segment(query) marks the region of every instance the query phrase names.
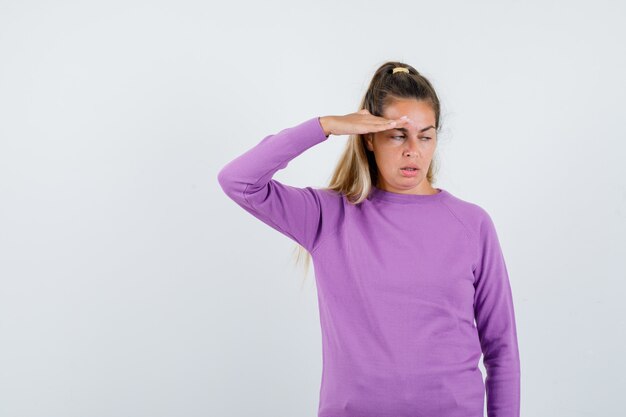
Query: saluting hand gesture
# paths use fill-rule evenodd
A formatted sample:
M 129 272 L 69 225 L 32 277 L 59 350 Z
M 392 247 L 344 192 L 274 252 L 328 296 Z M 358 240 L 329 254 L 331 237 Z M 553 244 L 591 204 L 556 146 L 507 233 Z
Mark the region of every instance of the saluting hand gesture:
M 404 116 L 398 119 L 389 119 L 373 115 L 366 109 L 363 109 L 353 113 L 341 116 L 324 116 L 320 117 L 320 122 L 326 136 L 331 134 L 336 135 L 364 134 L 372 132 L 373 133 L 387 130 L 399 127 L 411 121 L 408 117 Z

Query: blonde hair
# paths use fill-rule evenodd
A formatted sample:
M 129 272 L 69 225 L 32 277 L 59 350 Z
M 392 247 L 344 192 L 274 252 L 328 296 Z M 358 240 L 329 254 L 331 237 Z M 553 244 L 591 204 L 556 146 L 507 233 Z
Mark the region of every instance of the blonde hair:
M 366 109 L 373 115 L 382 117 L 384 109 L 398 99 L 415 99 L 419 101 L 424 101 L 430 104 L 435 114 L 435 130 L 440 131 L 440 104 L 439 99 L 432 85 L 427 79 L 411 66 L 397 61 L 388 61 L 377 69 L 361 101 L 359 110 Z M 345 149 L 341 155 L 326 189 L 338 192 L 345 196 L 350 204 L 359 204 L 369 196 L 373 185 L 378 184 L 378 170 L 373 154 L 365 145 L 366 135 L 360 134 L 354 134 L 349 136 Z M 293 250 L 297 251 L 295 261 L 297 265 L 303 258 L 305 279 L 311 263 L 311 254 L 301 245 L 297 244 Z M 431 185 L 435 180 L 435 173 L 438 165 L 435 154 L 425 177 Z M 405 68 L 409 71 L 393 71 L 399 67 Z

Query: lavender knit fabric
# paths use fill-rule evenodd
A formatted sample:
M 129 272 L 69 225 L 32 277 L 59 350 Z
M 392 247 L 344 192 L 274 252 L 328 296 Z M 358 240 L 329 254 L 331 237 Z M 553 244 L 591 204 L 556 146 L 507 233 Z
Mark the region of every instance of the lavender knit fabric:
M 355 206 L 337 192 L 321 188 L 289 186 L 273 179 L 273 175 L 310 147 L 327 140 L 318 116 L 263 138 L 257 145 L 223 166 L 217 178 L 225 194 L 252 215 L 306 248 L 312 255 L 318 298 L 322 337 L 323 361 L 318 417 L 483 417 L 486 398 L 488 417 L 520 417 L 520 363 L 512 294 L 507 270 L 493 221 L 485 210 L 476 204 L 465 201 L 440 188 L 435 195 L 418 195 L 394 193 L 374 187 L 367 199 Z M 485 381 L 478 366 L 480 354 L 484 354 Z

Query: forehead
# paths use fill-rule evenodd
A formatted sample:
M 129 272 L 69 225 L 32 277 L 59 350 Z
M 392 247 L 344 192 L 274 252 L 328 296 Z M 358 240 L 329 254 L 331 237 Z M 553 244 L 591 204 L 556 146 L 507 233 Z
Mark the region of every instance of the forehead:
M 396 119 L 406 115 L 415 123 L 417 128 L 424 127 L 430 125 L 435 125 L 435 114 L 430 104 L 426 102 L 412 99 L 403 99 L 401 100 L 397 100 L 387 105 L 383 111 L 383 117 L 390 119 Z

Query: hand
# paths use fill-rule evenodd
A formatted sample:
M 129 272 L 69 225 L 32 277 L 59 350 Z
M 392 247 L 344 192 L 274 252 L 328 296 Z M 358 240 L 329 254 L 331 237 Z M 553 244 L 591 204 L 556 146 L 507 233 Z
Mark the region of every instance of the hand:
M 404 116 L 398 119 L 389 119 L 382 117 L 372 115 L 367 109 L 362 109 L 355 113 L 341 116 L 324 116 L 320 117 L 320 122 L 327 137 L 329 134 L 338 135 L 362 134 L 379 132 L 399 127 L 409 122 L 409 119 Z

